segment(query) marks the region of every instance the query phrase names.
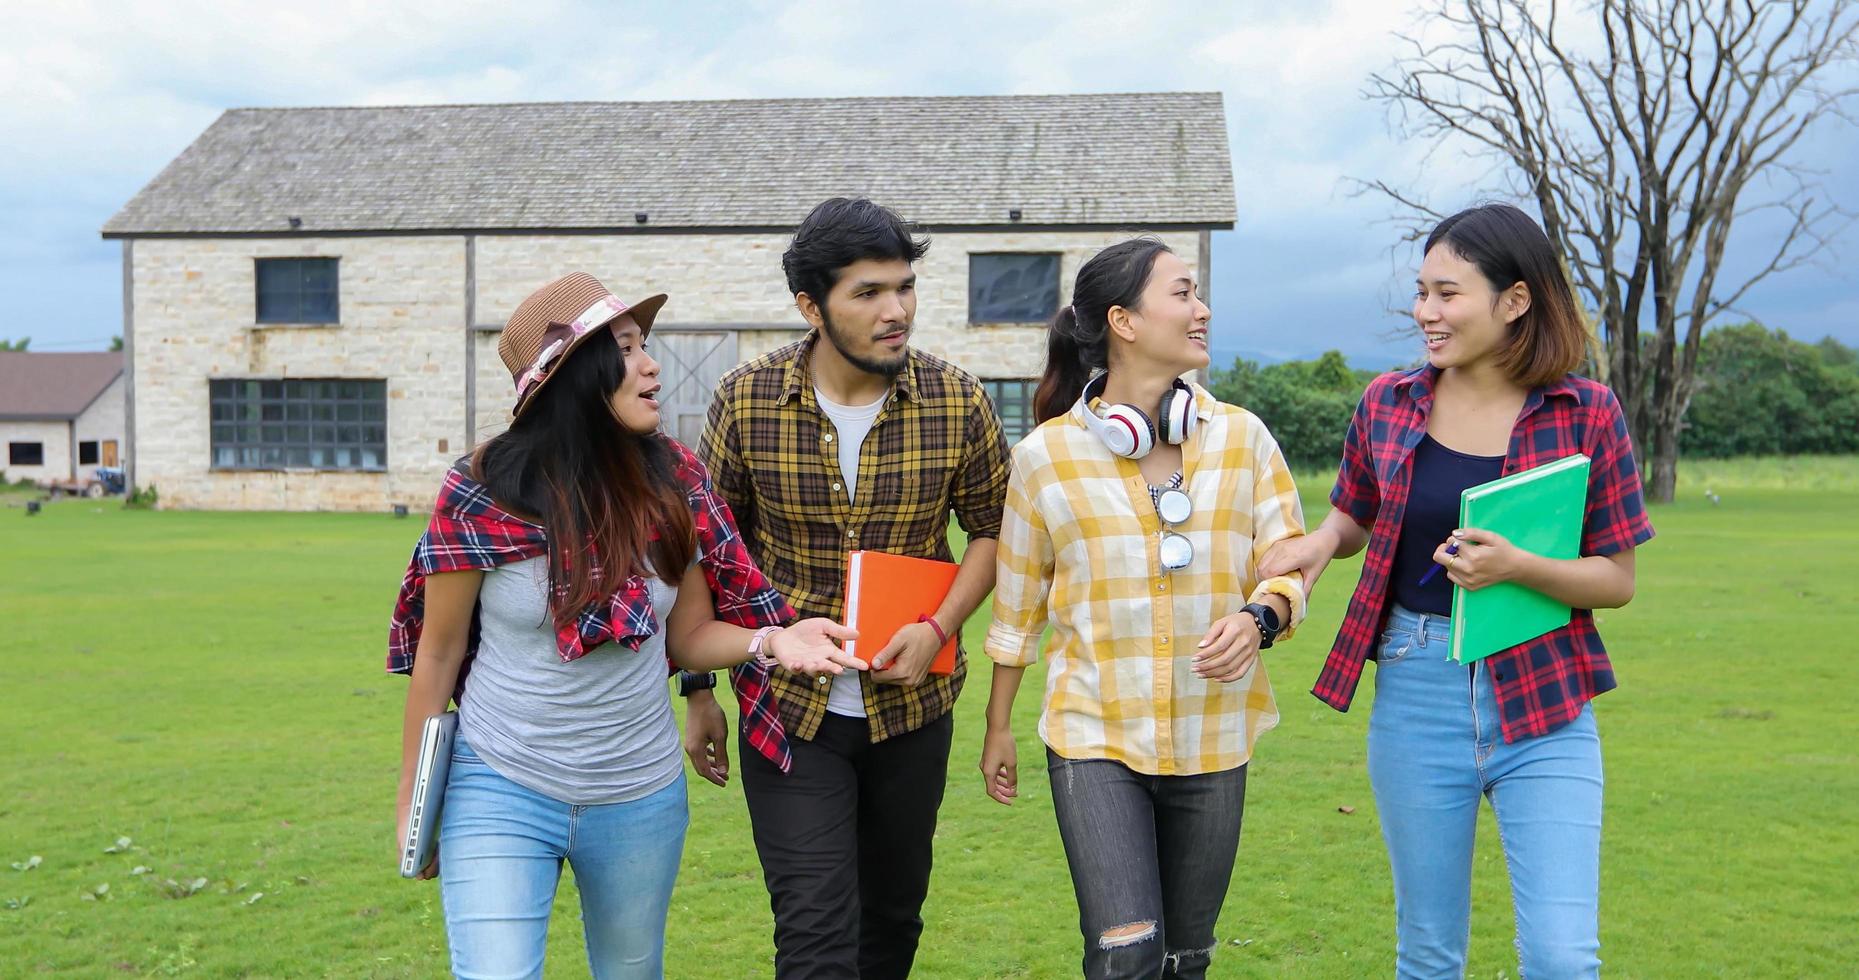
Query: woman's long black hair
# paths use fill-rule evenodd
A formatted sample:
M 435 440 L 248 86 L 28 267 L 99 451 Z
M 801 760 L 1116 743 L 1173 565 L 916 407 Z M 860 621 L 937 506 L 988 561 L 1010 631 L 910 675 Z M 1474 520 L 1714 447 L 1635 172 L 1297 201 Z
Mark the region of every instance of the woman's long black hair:
M 480 446 L 472 459 L 472 474 L 500 505 L 539 519 L 548 532 L 552 619 L 559 626 L 572 620 L 587 604 L 617 591 L 632 574 L 652 572 L 668 582 L 677 583 L 694 556 L 696 544 L 689 504 L 675 472 L 672 450 L 658 433 L 640 435 L 627 428 L 613 412 L 610 399 L 626 377 L 626 362 L 605 329 L 570 352 L 510 428 Z

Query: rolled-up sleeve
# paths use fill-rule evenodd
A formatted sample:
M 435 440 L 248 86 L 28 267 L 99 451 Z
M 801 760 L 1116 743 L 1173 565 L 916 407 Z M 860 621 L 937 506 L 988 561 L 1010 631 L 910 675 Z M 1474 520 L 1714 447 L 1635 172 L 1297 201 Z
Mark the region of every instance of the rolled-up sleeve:
M 1591 463 L 1582 545 L 1583 555 L 1611 555 L 1644 543 L 1654 537 L 1654 530 L 1646 513 L 1642 485 L 1626 420 L 1616 397 L 1610 389 L 1596 406 L 1598 438 L 1590 453 Z
M 1048 621 L 1047 600 L 1052 584 L 1054 556 L 1050 535 L 1029 491 L 1029 471 L 1033 465 L 1024 443 L 1014 451 L 1012 466 L 1006 480 L 1004 507 L 1001 511 L 992 622 L 986 635 L 985 652 L 996 663 L 1010 667 L 1026 667 L 1038 661 L 1038 645 Z

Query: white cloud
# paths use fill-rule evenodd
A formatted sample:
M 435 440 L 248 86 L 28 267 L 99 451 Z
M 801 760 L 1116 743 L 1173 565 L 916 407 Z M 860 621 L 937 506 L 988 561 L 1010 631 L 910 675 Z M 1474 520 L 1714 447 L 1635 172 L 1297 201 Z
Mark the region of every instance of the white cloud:
M 1307 317 L 1309 342 L 1382 316 L 1394 230 L 1375 223 L 1389 212 L 1384 202 L 1345 194 L 1343 178 L 1383 176 L 1453 192 L 1480 183 L 1489 165 L 1455 150 L 1430 156 L 1387 135 L 1382 111 L 1359 96 L 1369 72 L 1387 67 L 1400 52 L 1391 32 L 1424 24 L 1402 5 L 1370 0 L 1294 5 L 1036 0 L 931 4 L 842 0 L 686 0 L 673 4 L 584 0 L 401 0 L 389 3 L 335 0 L 308 6 L 229 0 L 73 1 L 10 6 L 0 44 L 0 141 L 0 288 L 15 318 L 49 321 L 73 313 L 57 296 L 91 297 L 76 317 L 114 323 L 118 302 L 112 246 L 97 241 L 98 227 L 226 108 L 235 106 L 1184 90 L 1225 92 L 1241 226 L 1216 249 L 1216 303 L 1246 296 L 1246 305 L 1221 313 L 1227 324 L 1284 323 Z M 1106 119 L 1105 139 L 1142 139 L 1124 120 Z M 86 323 L 71 336 L 105 333 Z

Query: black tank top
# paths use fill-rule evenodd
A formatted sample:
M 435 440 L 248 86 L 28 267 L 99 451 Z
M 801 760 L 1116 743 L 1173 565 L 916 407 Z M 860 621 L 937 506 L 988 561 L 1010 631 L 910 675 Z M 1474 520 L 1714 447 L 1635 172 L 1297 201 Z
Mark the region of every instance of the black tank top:
M 1460 498 L 1462 490 L 1500 477 L 1504 456 L 1475 456 L 1454 451 L 1425 434 L 1414 452 L 1410 493 L 1394 558 L 1391 595 L 1396 602 L 1412 611 L 1442 616 L 1450 616 L 1452 584 L 1443 570 L 1423 587 L 1418 583 L 1435 564 L 1432 555 L 1458 525 Z

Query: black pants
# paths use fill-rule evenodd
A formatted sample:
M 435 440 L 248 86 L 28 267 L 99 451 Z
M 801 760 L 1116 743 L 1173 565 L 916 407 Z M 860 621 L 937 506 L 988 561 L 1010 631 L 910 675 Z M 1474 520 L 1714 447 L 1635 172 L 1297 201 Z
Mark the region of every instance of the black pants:
M 792 767 L 785 775 L 744 742 L 739 745 L 744 790 L 775 921 L 775 969 L 777 978 L 888 980 L 909 975 L 923 925 L 919 912 L 928 889 L 937 812 L 943 796 L 953 725 L 949 714 L 915 731 L 872 744 L 866 720 L 828 714 L 813 740 L 791 739 Z
M 1093 978 L 1204 978 L 1215 942 L 1213 932 L 1233 871 L 1243 815 L 1246 768 L 1189 776 L 1147 776 L 1109 760 L 1067 760 L 1047 750 L 1054 807 L 1080 908 L 1080 926 L 1084 942 L 1083 975 Z

